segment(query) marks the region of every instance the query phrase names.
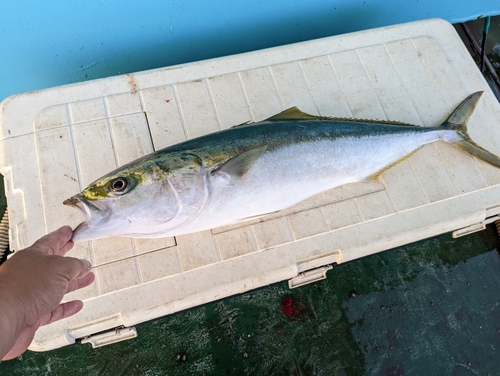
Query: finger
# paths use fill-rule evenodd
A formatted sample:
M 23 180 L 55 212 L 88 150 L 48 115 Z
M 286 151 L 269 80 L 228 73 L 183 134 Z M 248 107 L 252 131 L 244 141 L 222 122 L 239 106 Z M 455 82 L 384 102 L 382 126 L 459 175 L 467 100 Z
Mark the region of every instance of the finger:
M 83 277 L 90 272 L 92 267 L 89 261 L 82 259 L 75 258 L 71 257 L 61 257 L 59 261 L 60 262 L 59 267 L 58 273 L 62 276 L 67 279 L 68 283 L 74 279 L 78 279 Z
M 72 248 L 73 244 L 71 240 L 72 234 L 73 232 L 70 226 L 64 226 L 44 236 L 34 243 L 33 246 L 41 251 L 45 254 L 50 255 L 59 255 L 63 256 Z
M 41 326 L 50 324 L 54 322 L 71 316 L 79 312 L 83 307 L 83 302 L 80 300 L 76 300 L 72 301 L 63 303 L 58 306 L 50 313 L 43 318 L 40 323 Z
M 73 247 L 74 245 L 74 243 L 71 239 L 63 245 L 59 250 L 57 254 L 63 256 L 67 254 Z
M 68 287 L 66 293 L 68 293 L 88 286 L 93 283 L 95 279 L 95 275 L 93 272 L 89 272 L 89 273 L 82 277 L 78 279 L 74 279 L 69 282 Z
M 74 244 L 71 239 L 73 234 L 73 229 L 69 226 L 64 226 L 49 234 L 54 235 L 58 241 L 58 246 L 56 246 L 55 252 L 52 254 L 63 256 L 70 250 L 72 249 Z

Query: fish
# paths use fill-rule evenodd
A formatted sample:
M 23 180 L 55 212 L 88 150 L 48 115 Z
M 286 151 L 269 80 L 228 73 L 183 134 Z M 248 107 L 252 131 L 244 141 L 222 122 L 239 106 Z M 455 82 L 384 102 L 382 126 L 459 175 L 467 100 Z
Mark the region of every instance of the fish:
M 246 123 L 164 148 L 124 165 L 96 180 L 79 193 L 65 200 L 64 204 L 80 211 L 84 219 L 74 230 L 73 241 L 87 241 L 112 236 L 146 238 L 175 236 L 197 232 L 256 218 L 287 208 L 314 195 L 341 185 L 375 179 L 383 172 L 408 157 L 424 145 L 440 140 L 451 143 L 471 155 L 500 168 L 500 158 L 475 143 L 467 132 L 467 123 L 483 92 L 476 92 L 465 99 L 439 127 L 425 127 L 390 121 L 347 119 L 309 115 L 294 107 L 260 122 Z

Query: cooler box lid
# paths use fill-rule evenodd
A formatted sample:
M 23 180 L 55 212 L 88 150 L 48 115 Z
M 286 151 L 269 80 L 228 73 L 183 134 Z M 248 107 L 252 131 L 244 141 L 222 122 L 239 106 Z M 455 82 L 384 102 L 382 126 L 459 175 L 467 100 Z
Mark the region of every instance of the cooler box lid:
M 338 36 L 227 57 L 54 88 L 9 97 L 0 106 L 0 172 L 4 175 L 8 202 L 11 248 L 21 250 L 43 235 L 67 223 L 74 227 L 82 220 L 78 212 L 61 203 L 99 177 L 121 165 L 160 148 L 249 121 L 260 121 L 295 105 L 305 112 L 327 116 L 391 120 L 437 127 L 465 97 L 476 91 L 486 91 L 468 124 L 472 139 L 490 151 L 500 156 L 500 106 L 453 27 L 445 21 L 434 19 Z M 41 352 L 70 344 L 80 339 L 98 346 L 136 336 L 135 324 L 280 281 L 289 280 L 291 288 L 322 278 L 334 263 L 344 262 L 453 230 L 463 234 L 481 228 L 500 214 L 500 170 L 470 156 L 453 146 L 438 141 L 422 148 L 408 159 L 384 172 L 379 182 L 346 185 L 311 198 L 291 208 L 260 219 L 190 235 L 157 239 L 110 238 L 76 244 L 70 255 L 91 260 L 97 278 L 93 286 L 67 295 L 67 299 L 84 299 L 85 307 L 77 315 L 40 328 L 30 349 Z

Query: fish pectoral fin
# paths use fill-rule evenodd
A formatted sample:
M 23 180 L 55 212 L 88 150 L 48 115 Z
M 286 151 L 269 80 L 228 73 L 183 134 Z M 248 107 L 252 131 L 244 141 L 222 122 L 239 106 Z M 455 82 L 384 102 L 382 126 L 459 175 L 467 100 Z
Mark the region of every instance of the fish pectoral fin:
M 229 175 L 233 178 L 242 178 L 246 174 L 256 161 L 260 157 L 263 155 L 267 148 L 267 146 L 265 145 L 247 151 L 237 156 L 230 159 L 215 170 L 214 169 L 213 173 L 222 172 Z

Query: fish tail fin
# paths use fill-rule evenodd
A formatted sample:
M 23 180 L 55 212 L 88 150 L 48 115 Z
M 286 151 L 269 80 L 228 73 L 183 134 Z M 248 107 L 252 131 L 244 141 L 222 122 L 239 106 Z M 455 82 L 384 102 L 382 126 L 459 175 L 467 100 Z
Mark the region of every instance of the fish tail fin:
M 441 126 L 440 128 L 454 130 L 459 138 L 458 140 L 452 142 L 459 148 L 472 155 L 497 167 L 500 167 L 500 158 L 475 143 L 470 137 L 467 130 L 467 123 L 475 109 L 478 102 L 483 92 L 481 91 L 469 95 L 465 100 L 460 103 L 457 107 Z
M 483 93 L 484 92 L 480 91 L 470 95 L 459 104 L 451 114 L 445 121 L 441 126 L 442 128 L 455 130 L 460 137 L 464 139 L 469 141 L 470 137 L 467 131 L 467 123 L 469 119 L 473 113 Z

